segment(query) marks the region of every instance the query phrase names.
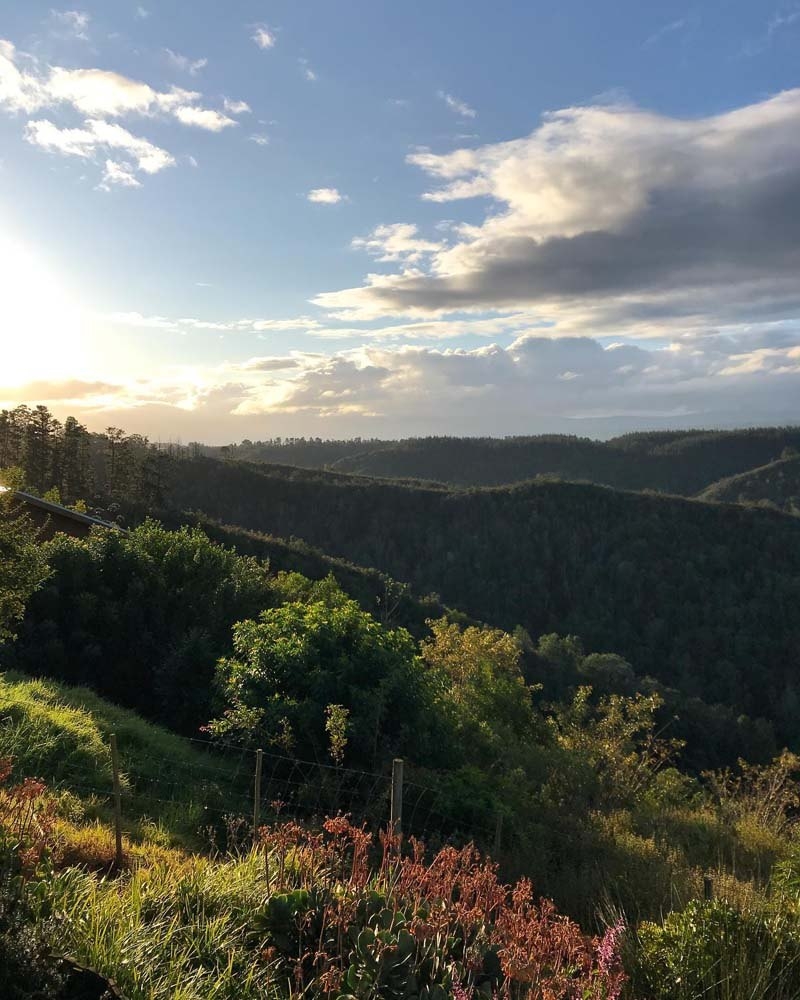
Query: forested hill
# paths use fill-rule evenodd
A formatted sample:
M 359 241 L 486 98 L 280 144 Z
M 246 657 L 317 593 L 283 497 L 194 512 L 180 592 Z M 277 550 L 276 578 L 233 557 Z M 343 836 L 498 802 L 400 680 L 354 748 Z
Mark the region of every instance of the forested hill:
M 775 507 L 788 513 L 800 516 L 800 454 L 790 456 L 715 483 L 700 494 L 701 499 L 720 502 L 755 504 L 763 504 Z
M 768 428 L 742 431 L 716 432 L 701 431 L 630 434 L 604 442 L 584 438 L 549 436 L 504 439 L 430 438 L 405 441 L 342 457 L 333 464 L 333 469 L 374 476 L 430 479 L 464 486 L 489 486 L 517 482 L 543 475 L 573 480 L 584 480 L 629 490 L 649 489 L 691 496 L 718 480 L 776 460 L 785 448 L 800 448 L 800 428 Z
M 433 437 L 395 441 L 368 440 L 332 441 L 295 438 L 253 442 L 249 440 L 222 448 L 201 448 L 209 456 L 310 468 L 328 468 L 343 472 L 382 477 L 422 479 L 464 486 L 494 486 L 549 475 L 568 480 L 583 480 L 630 490 L 649 489 L 690 496 L 719 480 L 777 460 L 786 448 L 800 449 L 800 428 L 761 428 L 752 430 L 651 432 L 628 434 L 605 442 L 581 437 L 552 435 L 506 438 L 471 438 Z
M 464 491 L 364 479 L 255 464 L 222 462 L 199 458 L 174 465 L 167 501 L 172 508 L 202 510 L 212 517 L 284 537 L 297 536 L 331 554 L 377 568 L 409 584 L 419 593 L 437 592 L 444 601 L 477 618 L 508 628 L 521 624 L 534 636 L 553 631 L 581 634 L 589 649 L 614 649 L 628 658 L 640 673 L 650 673 L 688 693 L 775 720 L 783 738 L 800 739 L 800 521 L 778 513 L 647 494 L 626 493 L 586 484 L 541 481 L 503 488 Z

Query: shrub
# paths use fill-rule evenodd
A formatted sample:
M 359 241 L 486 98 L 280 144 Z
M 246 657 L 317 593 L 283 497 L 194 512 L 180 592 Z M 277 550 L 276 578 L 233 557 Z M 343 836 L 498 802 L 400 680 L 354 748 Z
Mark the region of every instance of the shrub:
M 737 1000 L 794 1000 L 800 993 L 800 928 L 796 917 L 763 904 L 740 910 L 721 899 L 707 902 L 693 901 L 683 911 L 670 913 L 661 924 L 645 923 L 639 926 L 633 979 L 635 995 L 660 1000 Z

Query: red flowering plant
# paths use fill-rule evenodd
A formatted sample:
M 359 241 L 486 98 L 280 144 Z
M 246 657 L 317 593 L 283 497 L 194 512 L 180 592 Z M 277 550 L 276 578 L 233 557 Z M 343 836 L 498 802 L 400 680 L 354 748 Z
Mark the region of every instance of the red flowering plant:
M 260 830 L 272 893 L 262 910 L 253 916 L 252 927 L 261 955 L 283 967 L 289 993 L 369 999 L 377 997 L 473 1000 L 618 1000 L 625 978 L 620 957 L 622 926 L 611 927 L 601 938 L 590 937 L 546 900 L 537 899 L 527 878 L 510 887 L 499 880 L 497 864 L 481 856 L 471 844 L 461 849 L 447 847 L 428 859 L 423 844 L 411 837 L 403 851 L 399 838 L 386 831 L 376 838 L 340 815 L 325 821 L 322 832 L 313 832 L 291 822 Z
M 12 758 L 0 758 L 0 917 L 9 915 L 20 903 L 27 883 L 40 872 L 51 846 L 55 816 L 54 803 L 46 793 L 45 784 L 29 777 L 17 784 L 9 784 L 13 768 Z

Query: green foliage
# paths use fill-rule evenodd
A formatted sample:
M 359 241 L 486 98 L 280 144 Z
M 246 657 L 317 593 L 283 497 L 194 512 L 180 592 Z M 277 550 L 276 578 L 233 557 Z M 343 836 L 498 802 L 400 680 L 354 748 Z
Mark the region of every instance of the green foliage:
M 342 764 L 348 740 L 349 709 L 337 704 L 327 705 L 326 714 L 325 729 L 328 735 L 330 756 L 336 764 Z
M 208 719 L 211 709 L 211 686 L 216 660 L 230 650 L 230 628 L 234 621 L 251 616 L 273 602 L 266 566 L 211 542 L 198 528 L 170 532 L 150 521 L 127 534 L 98 530 L 85 540 L 59 535 L 41 549 L 53 571 L 49 583 L 34 598 L 13 651 L 13 664 L 32 674 L 44 673 L 72 684 L 88 684 L 101 694 L 179 730 L 192 731 Z
M 792 1000 L 800 994 L 800 927 L 795 916 L 761 905 L 742 911 L 721 899 L 710 902 L 692 901 L 683 911 L 670 913 L 661 924 L 643 923 L 638 929 L 633 985 L 634 995 L 650 997 L 654 1000 L 775 1000 Z
M 37 544 L 34 530 L 29 520 L 20 510 L 11 493 L 0 491 L 0 644 L 13 637 L 16 624 L 23 616 L 27 603 L 36 590 L 44 583 L 49 573 L 45 557 L 41 549 Z
M 424 756 L 430 738 L 431 718 L 426 712 L 427 686 L 424 672 L 416 660 L 413 640 L 404 629 L 385 629 L 354 602 L 338 595 L 334 601 L 293 602 L 262 612 L 258 619 L 239 622 L 234 629 L 235 657 L 220 661 L 217 680 L 227 708 L 210 728 L 217 735 L 233 734 L 264 745 L 282 745 L 287 727 L 291 732 L 298 757 L 323 758 L 327 753 L 326 710 L 329 705 L 342 706 L 349 714 L 349 735 L 346 759 L 361 766 L 377 767 L 386 757 L 413 749 L 415 754 Z

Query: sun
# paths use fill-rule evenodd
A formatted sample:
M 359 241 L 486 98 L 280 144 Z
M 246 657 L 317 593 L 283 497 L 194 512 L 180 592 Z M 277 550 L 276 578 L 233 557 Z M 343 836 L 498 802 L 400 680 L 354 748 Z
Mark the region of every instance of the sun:
M 51 267 L 40 257 L 19 241 L 0 235 L 0 388 L 14 388 L 39 379 L 61 379 L 75 377 L 86 364 L 84 322 L 77 302 Z

